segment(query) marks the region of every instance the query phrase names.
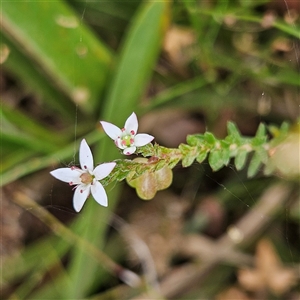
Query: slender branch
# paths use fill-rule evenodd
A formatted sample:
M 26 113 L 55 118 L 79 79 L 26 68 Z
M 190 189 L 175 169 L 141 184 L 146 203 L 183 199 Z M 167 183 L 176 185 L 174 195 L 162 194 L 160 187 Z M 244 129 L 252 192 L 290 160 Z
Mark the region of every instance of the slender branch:
M 204 279 L 220 264 L 225 260 L 226 261 L 229 253 L 236 250 L 236 248 L 243 248 L 250 244 L 262 231 L 265 227 L 269 225 L 275 216 L 275 215 L 284 205 L 288 200 L 291 189 L 288 185 L 280 184 L 276 184 L 266 190 L 256 206 L 252 209 L 235 225 L 230 227 L 227 232 L 216 241 L 214 247 L 214 254 L 211 259 L 207 259 L 201 264 L 193 263 L 189 263 L 175 270 L 161 282 L 161 294 L 167 298 L 173 298 L 182 296 L 185 292 L 189 291 L 196 286 L 199 286 Z M 150 294 L 142 294 L 132 299 L 156 299 Z
M 44 223 L 52 230 L 54 234 L 62 238 L 72 245 L 74 244 L 78 246 L 83 248 L 87 253 L 97 260 L 100 265 L 113 275 L 118 277 L 127 284 L 132 287 L 137 287 L 141 286 L 143 281 L 138 275 L 114 262 L 112 259 L 100 250 L 95 247 L 95 246 L 84 239 L 77 235 L 65 226 L 56 218 L 44 208 L 31 199 L 25 194 L 21 192 L 15 192 L 13 200 L 16 204 L 27 210 L 34 215 Z

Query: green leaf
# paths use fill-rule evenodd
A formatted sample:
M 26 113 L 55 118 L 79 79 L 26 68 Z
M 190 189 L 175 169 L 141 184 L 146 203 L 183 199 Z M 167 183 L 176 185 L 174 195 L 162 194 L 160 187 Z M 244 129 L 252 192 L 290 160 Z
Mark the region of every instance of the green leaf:
M 209 150 L 203 149 L 203 150 L 201 149 L 196 159 L 198 163 L 202 163 L 205 159 L 207 155 L 208 151 Z
M 202 134 L 189 134 L 186 139 L 186 142 L 191 146 L 199 146 L 203 144 L 204 143 L 205 143 L 204 135 Z
M 207 143 L 211 145 L 216 145 L 214 144 L 218 141 L 217 140 L 212 133 L 208 132 L 205 132 L 204 137 L 204 138 Z
M 105 86 L 109 66 L 111 62 L 111 55 L 107 48 L 94 35 L 82 22 L 80 18 L 71 10 L 65 2 L 61 1 L 54 1 L 50 2 L 44 1 L 8 1 L 1 4 L 2 29 L 7 38 L 20 48 L 26 56 L 38 66 L 45 77 L 58 89 L 66 95 L 83 109 L 89 112 L 93 112 L 99 101 L 99 96 Z
M 142 147 L 138 148 L 136 152 L 143 155 L 145 157 L 153 156 L 154 154 L 154 147 L 152 143 L 150 143 Z
M 255 150 L 257 154 L 260 158 L 261 162 L 265 164 L 268 162 L 269 158 L 267 150 L 263 147 L 259 147 L 255 149 Z
M 255 136 L 252 140 L 252 143 L 251 143 L 254 147 L 259 146 L 260 146 L 265 143 L 267 139 L 266 132 L 266 126 L 262 123 L 261 122 L 258 128 Z
M 195 159 L 195 156 L 193 156 L 187 155 L 183 157 L 182 160 L 182 166 L 185 168 L 189 167 L 190 166 L 191 166 Z
M 3 103 L 0 108 L 1 116 L 0 114 L 1 120 L 5 120 L 10 123 L 11 127 L 15 128 L 14 133 L 21 132 L 24 134 L 36 137 L 46 143 L 54 145 L 62 145 L 64 141 L 63 134 L 53 134 L 53 130 L 47 129 L 39 124 L 38 121 L 33 120 L 33 119 L 15 108 L 11 108 L 7 105 Z
M 191 165 L 194 161 L 198 154 L 198 148 L 196 147 L 191 147 L 187 145 L 183 144 L 182 143 L 179 147 L 179 148 L 181 151 L 183 156 L 182 161 L 182 165 L 183 167 L 187 167 Z
M 243 143 L 243 139 L 238 128 L 237 127 L 233 122 L 227 122 L 227 130 L 228 134 L 226 138 L 224 139 L 232 146 L 230 147 L 237 146 L 235 147 L 239 146 Z M 233 152 L 234 156 L 236 152 L 234 150 Z M 233 149 L 234 148 L 230 149 L 233 150 Z
M 216 143 L 216 148 L 212 149 L 209 156 L 209 163 L 214 171 L 216 171 L 218 170 L 225 165 L 228 165 L 230 158 L 230 151 L 229 147 L 230 145 L 225 141 L 223 140 Z
M 287 122 L 283 122 L 280 127 L 280 134 L 282 134 L 284 136 L 287 134 L 290 128 L 290 124 Z
M 237 152 L 237 155 L 235 157 L 234 162 L 237 170 L 242 170 L 245 165 L 248 153 L 249 152 L 245 149 L 241 148 L 239 148 Z
M 204 135 L 200 134 L 194 134 L 192 135 L 188 135 L 186 139 L 188 144 L 191 146 L 199 146 L 204 143 L 205 139 L 204 141 Z
M 261 123 L 260 123 L 256 133 L 255 137 L 260 138 L 264 138 L 266 134 L 266 128 L 265 124 Z
M 128 108 L 136 106 L 138 100 L 144 92 L 158 56 L 166 27 L 169 21 L 169 4 L 165 2 L 146 2 L 140 9 L 132 23 L 133 25 L 128 32 L 122 47 L 122 51 L 120 56 L 119 61 L 110 86 L 106 100 L 105 113 L 105 117 L 111 120 L 118 118 L 124 120 L 129 116 Z
M 40 96 L 46 103 L 47 107 L 51 108 L 60 113 L 69 121 L 71 119 L 72 121 L 74 117 L 75 109 L 74 104 L 69 101 L 66 96 L 56 89 L 56 87 L 49 83 L 49 79 L 45 77 L 32 61 L 27 58 L 26 54 L 22 53 L 19 46 L 14 44 L 4 35 L 0 32 L 1 46 L 3 50 L 6 46 L 9 52 L 8 58 L 4 61 L 2 65 L 3 69 L 8 71 L 11 75 L 12 74 L 22 82 L 23 86 L 31 92 Z
M 234 123 L 229 121 L 227 124 L 227 128 L 228 134 L 232 136 L 232 137 L 238 141 L 242 138 L 241 137 L 240 133 L 238 129 Z
M 209 159 L 208 160 L 210 165 L 214 172 L 222 168 L 224 165 L 222 154 L 222 153 L 221 149 L 214 149 L 210 152 L 209 157 Z
M 230 143 L 229 145 L 226 141 L 222 140 L 221 142 L 220 140 L 221 148 L 221 152 L 223 163 L 226 167 L 228 165 L 230 158 L 231 153 L 230 151 L 230 147 L 229 149 Z
M 179 147 L 180 152 L 181 150 L 182 156 L 182 165 L 183 167 L 187 167 L 191 165 L 194 161 L 198 155 L 198 147 L 196 146 L 191 146 L 184 144 L 180 144 Z
M 26 149 L 31 149 L 33 152 L 48 154 L 56 150 L 57 150 L 57 146 L 49 141 L 41 142 L 41 140 L 28 136 L 20 132 L 18 133 L 9 133 L 11 134 L 2 133 L 1 137 L 1 141 L 5 146 L 9 145 L 15 147 L 23 147 Z
M 170 14 L 168 10 L 170 3 L 167 1 L 147 1 L 139 9 L 136 16 L 132 21 L 131 25 L 124 40 L 120 56 L 110 84 L 104 107 L 101 112 L 101 119 L 110 122 L 123 124 L 128 117 L 136 108 L 141 96 L 144 92 L 157 60 L 161 48 L 161 44 Z M 73 289 L 65 293 L 70 299 L 75 298 L 84 298 L 89 292 L 97 281 L 97 267 L 92 259 L 80 250 L 73 253 L 69 268 L 69 273 L 70 279 L 73 283 Z M 96 209 L 95 204 L 92 201 L 85 209 L 77 229 L 80 230 L 82 236 L 89 241 L 95 244 L 97 247 L 102 248 L 107 224 L 109 217 L 106 210 Z M 116 159 L 118 152 L 113 142 L 108 138 L 101 143 L 101 147 L 96 148 L 96 153 L 95 159 L 98 161 L 108 161 Z M 119 191 L 116 186 L 108 192 L 109 204 L 110 210 L 114 209 Z M 82 274 L 89 274 L 89 276 L 82 276 Z
M 153 97 L 147 106 L 147 111 L 154 109 L 162 108 L 167 106 L 172 105 L 172 104 L 176 98 L 177 99 L 182 96 L 187 97 L 185 96 L 189 93 L 195 92 L 193 91 L 198 90 L 207 84 L 207 82 L 203 76 L 202 74 L 201 76 L 193 78 L 190 80 L 186 80 L 164 90 Z
M 53 153 L 44 156 L 38 157 L 33 158 L 23 162 L 8 170 L 1 174 L 0 183 L 0 187 L 12 182 L 24 176 L 34 172 L 50 166 L 54 166 L 58 164 L 58 162 L 63 162 L 67 160 L 67 159 L 71 159 L 74 153 L 74 143 L 64 146 L 64 147 Z M 103 136 L 99 135 L 99 131 L 95 130 L 86 136 L 86 140 L 88 141 L 90 145 L 100 140 Z
M 259 169 L 261 165 L 261 159 L 260 155 L 256 152 L 254 152 L 254 154 L 249 165 L 247 173 L 247 176 L 250 178 L 256 175 L 259 170 Z

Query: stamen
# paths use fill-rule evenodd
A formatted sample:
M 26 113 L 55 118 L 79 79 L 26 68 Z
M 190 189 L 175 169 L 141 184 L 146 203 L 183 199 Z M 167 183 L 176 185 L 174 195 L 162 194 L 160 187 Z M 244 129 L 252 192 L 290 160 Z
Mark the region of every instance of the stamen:
M 72 186 L 73 184 L 72 180 L 70 183 L 69 181 L 69 185 Z
M 80 190 L 80 193 L 83 193 L 83 190 Z
M 122 128 L 121 131 L 124 132 L 125 130 L 125 128 Z
M 132 130 L 129 132 L 133 135 L 135 135 L 135 134 L 134 130 Z
M 130 140 L 130 141 L 131 146 L 134 142 L 134 139 L 132 137 Z
M 84 165 L 84 169 L 87 169 L 87 167 L 88 166 Z

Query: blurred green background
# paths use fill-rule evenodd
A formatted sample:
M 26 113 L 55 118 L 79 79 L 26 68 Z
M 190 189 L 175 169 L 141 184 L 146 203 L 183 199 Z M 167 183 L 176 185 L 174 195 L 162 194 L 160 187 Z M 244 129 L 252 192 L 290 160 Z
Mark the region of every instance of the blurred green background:
M 284 120 L 294 124 L 299 116 L 300 5 L 298 1 L 114 1 L 21 1 L 1 2 L 1 176 L 2 268 L 1 288 L 4 299 L 128 299 L 142 291 L 123 286 L 117 276 L 111 276 L 83 248 L 51 233 L 42 222 L 30 214 L 30 209 L 21 209 L 12 202 L 16 191 L 22 192 L 48 210 L 73 231 L 122 264 L 144 276 L 143 262 L 131 253 L 131 244 L 125 232 L 110 221 L 113 214 L 121 215 L 148 246 L 153 257 L 158 279 L 172 278 L 174 269 L 190 265 L 201 270 L 198 260 L 178 248 L 191 235 L 204 236 L 214 242 L 231 233 L 227 229 L 252 211 L 272 187 L 282 184 L 288 185 L 288 191 L 279 200 L 281 204 L 273 210 L 267 225 L 262 221 L 243 242 L 242 247 L 253 261 L 259 238 L 266 235 L 272 240 L 284 264 L 295 269 L 299 266 L 299 182 L 284 178 L 279 174 L 267 178 L 260 174 L 249 181 L 244 171 L 237 173 L 232 165 L 214 174 L 206 163 L 186 169 L 175 167 L 173 186 L 148 203 L 138 199 L 132 189 L 121 183 L 108 187 L 109 205 L 108 210 L 89 200 L 80 214 L 76 215 L 72 208 L 72 192 L 69 186 L 53 179 L 48 173 L 56 167 L 78 164 L 78 145 L 83 137 L 92 147 L 96 164 L 122 157 L 111 140 L 104 136 L 98 120 L 106 120 L 121 127 L 132 112 L 136 112 L 140 121 L 140 131 L 154 135 L 159 144 L 169 147 L 176 147 L 184 141 L 187 134 L 209 130 L 222 139 L 226 134 L 226 121 L 234 120 L 244 135 L 254 135 L 260 122 L 280 125 Z M 186 299 L 229 299 L 223 292 L 238 287 L 240 295 L 235 299 L 249 299 L 261 293 L 261 289 L 248 290 L 237 275 L 237 271 L 244 263 L 243 259 L 228 263 L 226 259 L 220 259 L 197 284 L 187 288 L 183 275 L 183 287 L 165 292 L 163 280 L 161 294 L 167 298 Z M 279 293 L 270 287 L 263 287 L 264 296 L 279 299 L 296 299 L 300 292 L 292 286 L 299 278 L 299 274 L 293 277 Z M 218 256 L 209 250 L 208 260 Z M 256 219 L 265 217 L 261 212 Z

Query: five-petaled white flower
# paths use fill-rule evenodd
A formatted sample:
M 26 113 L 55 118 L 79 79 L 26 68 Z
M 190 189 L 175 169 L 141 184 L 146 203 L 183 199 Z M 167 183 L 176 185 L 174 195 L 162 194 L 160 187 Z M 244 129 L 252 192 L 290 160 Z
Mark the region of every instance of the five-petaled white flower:
M 108 136 L 113 139 L 117 147 L 123 150 L 123 154 L 127 155 L 131 155 L 135 152 L 137 147 L 141 147 L 151 142 L 155 138 L 148 134 L 137 134 L 138 122 L 136 114 L 133 112 L 128 118 L 125 123 L 125 127 L 121 129 L 113 124 L 104 121 L 100 121 L 101 125 Z
M 108 205 L 107 196 L 105 190 L 102 185 L 98 180 L 100 180 L 108 176 L 114 168 L 116 164 L 115 162 L 105 163 L 98 165 L 94 170 L 94 166 L 93 157 L 91 151 L 84 138 L 80 143 L 79 158 L 81 169 L 76 167 L 66 168 L 60 168 L 50 172 L 51 175 L 60 180 L 68 183 L 71 185 L 76 185 L 73 200 L 73 204 L 75 211 L 79 212 L 82 208 L 86 200 L 91 192 L 95 200 L 101 205 L 106 207 Z

